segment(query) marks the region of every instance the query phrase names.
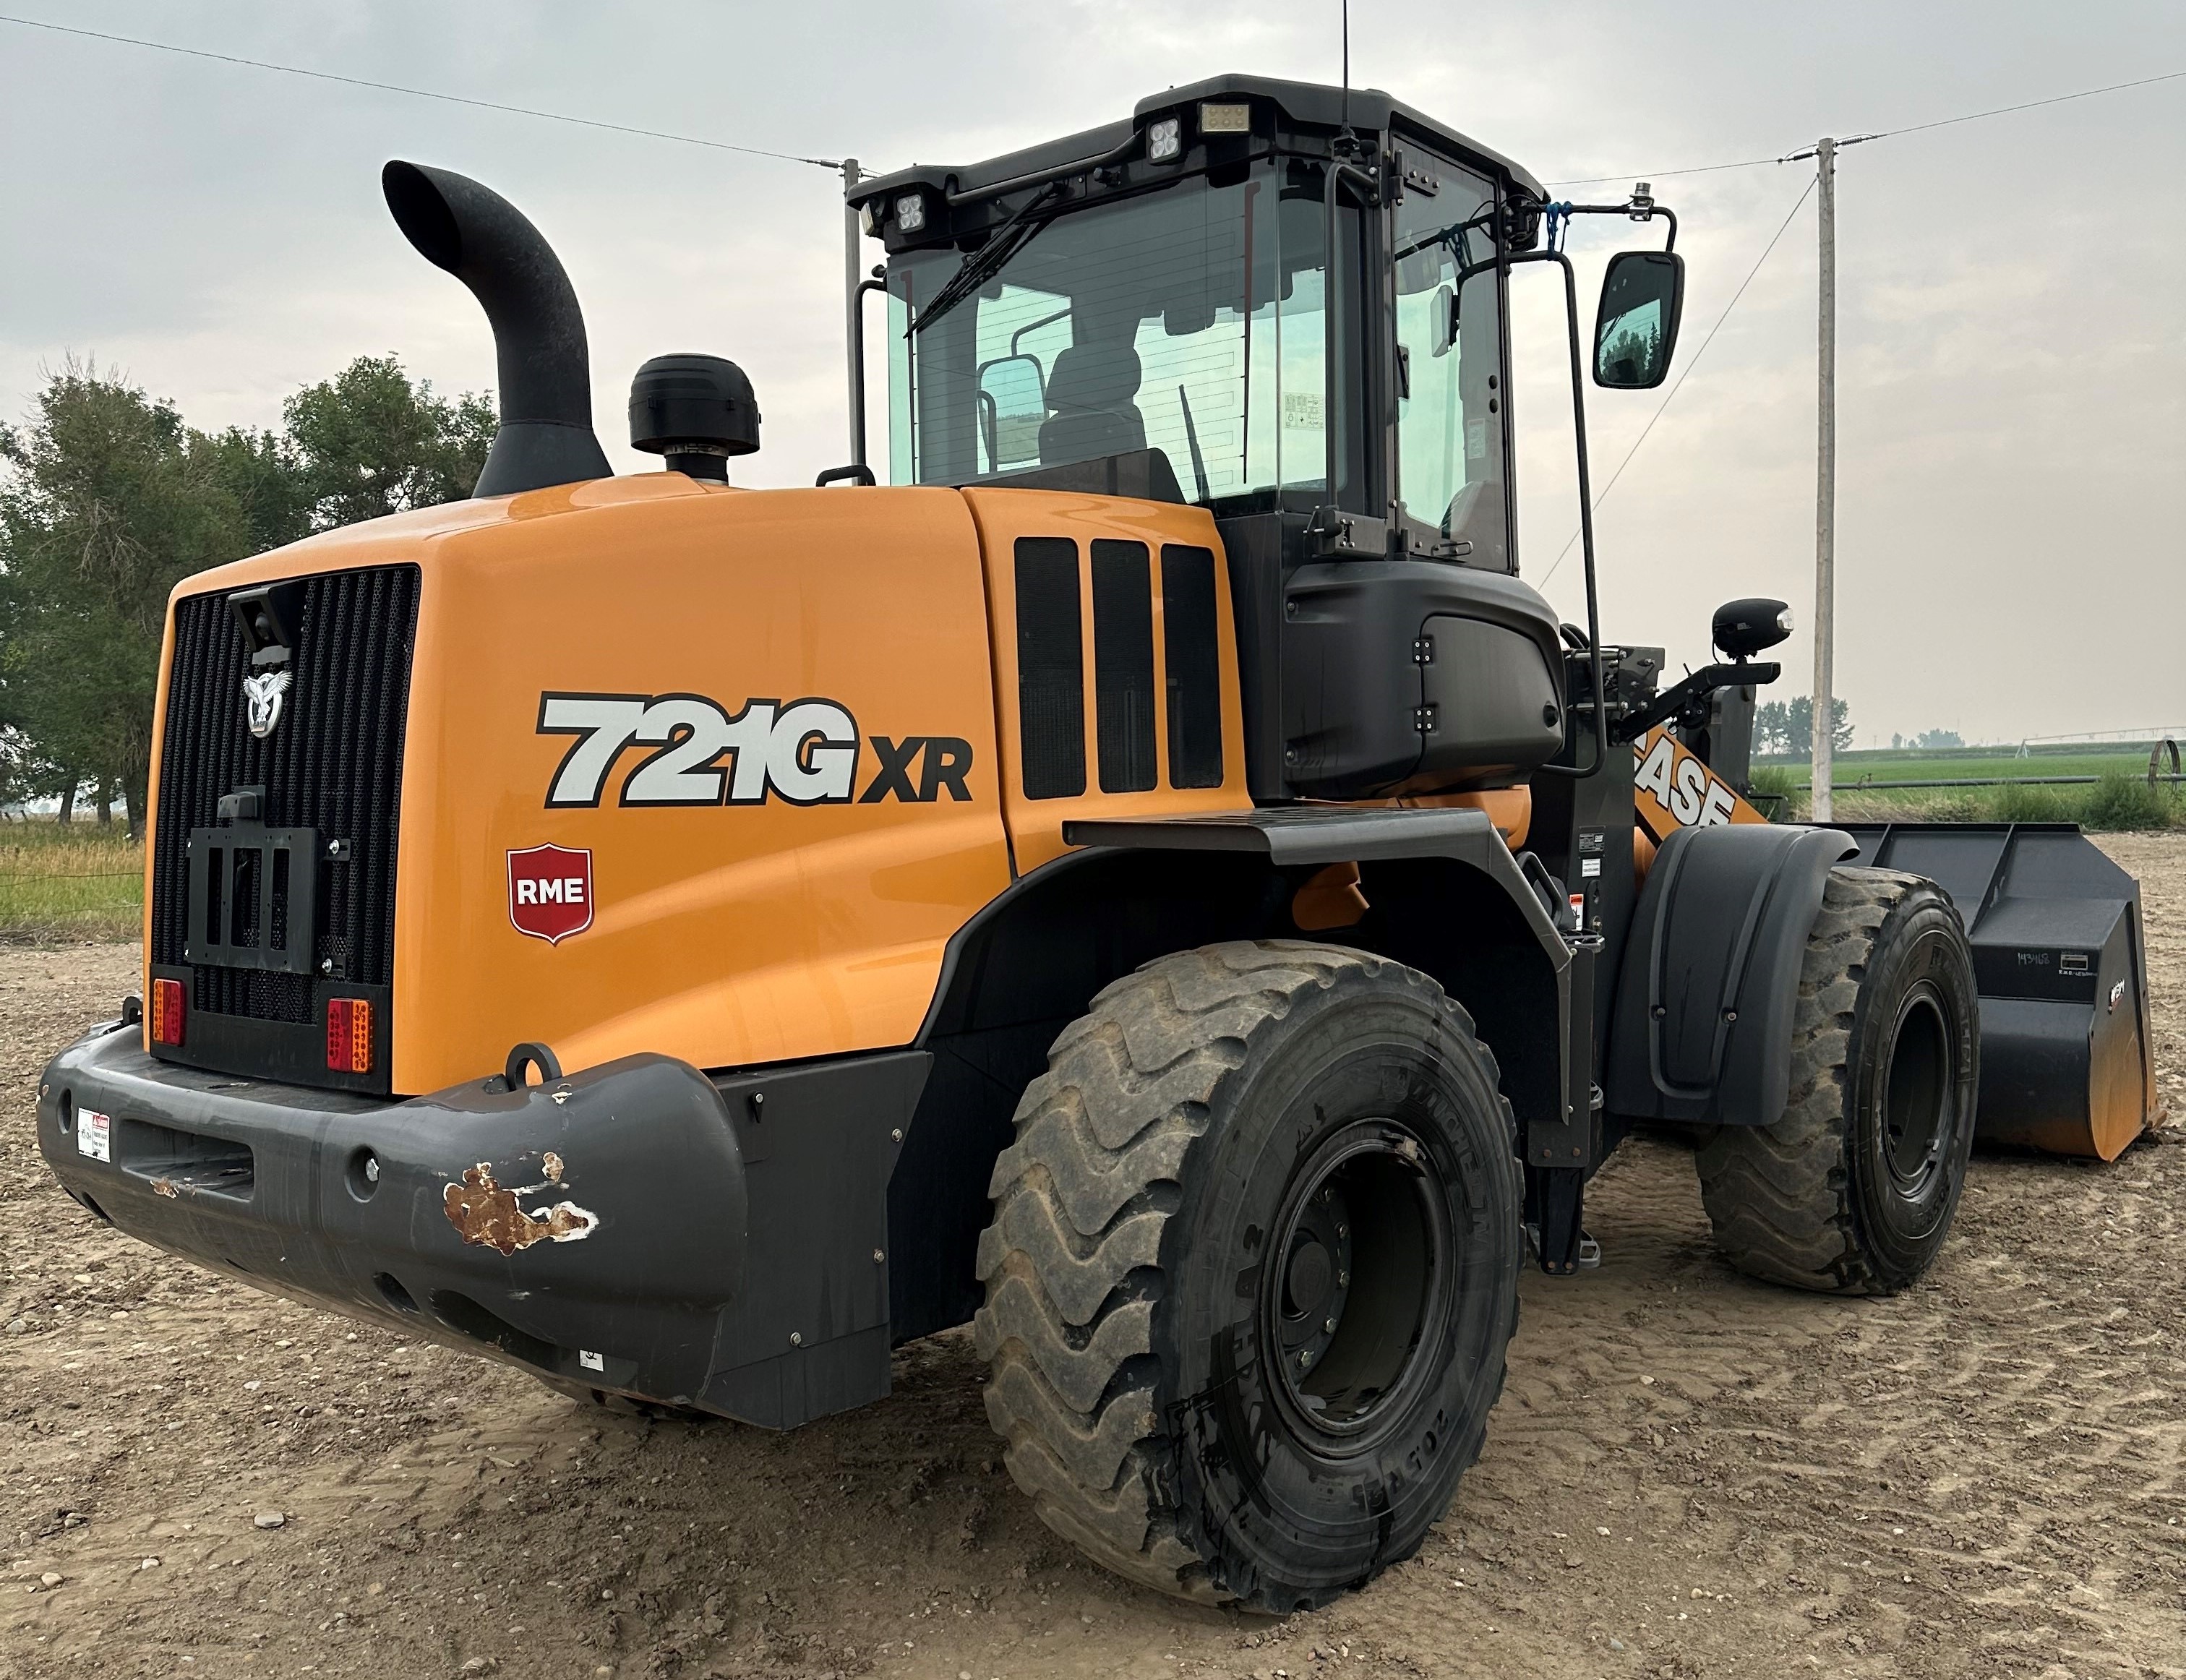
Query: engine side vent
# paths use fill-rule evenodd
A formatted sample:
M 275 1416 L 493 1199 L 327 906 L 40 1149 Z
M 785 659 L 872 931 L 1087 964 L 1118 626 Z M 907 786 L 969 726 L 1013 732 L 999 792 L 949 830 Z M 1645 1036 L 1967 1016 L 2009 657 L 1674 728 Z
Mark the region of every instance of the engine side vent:
M 1169 781 L 1175 788 L 1216 787 L 1224 781 L 1223 738 L 1220 704 L 1220 660 L 1214 555 L 1208 548 L 1193 546 L 1164 545 L 1162 550 L 1163 644 L 1167 696 Z
M 1149 791 L 1157 785 L 1154 664 L 1150 561 L 1146 544 L 1096 538 L 1091 544 L 1099 783 L 1104 792 Z
M 1085 790 L 1082 628 L 1078 545 L 1069 538 L 1017 538 L 1014 548 L 1021 748 L 1025 796 L 1034 798 L 1081 796 Z

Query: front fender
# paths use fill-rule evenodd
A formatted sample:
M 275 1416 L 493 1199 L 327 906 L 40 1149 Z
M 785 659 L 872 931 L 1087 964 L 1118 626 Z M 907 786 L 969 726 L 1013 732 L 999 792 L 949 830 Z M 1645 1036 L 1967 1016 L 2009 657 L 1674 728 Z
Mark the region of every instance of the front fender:
M 1830 868 L 1858 851 L 1851 837 L 1836 829 L 1740 825 L 1677 830 L 1662 843 L 1638 904 L 1613 1004 L 1605 1090 L 1607 1108 L 1628 1118 L 1723 1124 L 1771 1124 L 1781 1117 L 1789 1095 L 1791 1026 L 1804 953 Z

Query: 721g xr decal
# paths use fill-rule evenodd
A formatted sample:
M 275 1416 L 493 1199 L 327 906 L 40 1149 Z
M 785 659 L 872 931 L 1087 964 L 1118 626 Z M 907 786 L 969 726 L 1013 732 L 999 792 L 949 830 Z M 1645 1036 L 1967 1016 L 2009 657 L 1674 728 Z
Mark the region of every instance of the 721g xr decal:
M 796 805 L 851 803 L 855 796 L 861 739 L 849 708 L 828 698 L 750 699 L 733 714 L 707 697 L 683 692 L 651 696 L 589 692 L 546 692 L 541 697 L 536 732 L 574 737 L 552 780 L 545 803 L 548 809 L 597 808 L 619 758 L 633 744 L 653 748 L 623 779 L 618 804 L 623 806 L 759 805 L 772 797 Z M 972 748 L 960 737 L 876 737 L 872 743 L 881 767 L 860 803 L 935 801 L 944 787 L 953 800 L 968 801 Z M 923 759 L 916 780 L 908 772 L 914 757 Z

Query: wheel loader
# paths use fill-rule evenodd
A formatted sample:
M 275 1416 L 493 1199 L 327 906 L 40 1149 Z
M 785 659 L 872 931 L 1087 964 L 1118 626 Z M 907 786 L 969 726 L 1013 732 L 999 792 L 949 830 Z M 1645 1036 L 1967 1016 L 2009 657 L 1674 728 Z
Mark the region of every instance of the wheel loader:
M 1642 186 L 1622 203 L 1565 204 L 1512 160 L 1382 93 L 1229 76 L 1152 96 L 1126 120 L 986 161 L 853 182 L 850 370 L 885 310 L 888 484 L 866 462 L 860 398 L 848 462 L 809 489 L 740 489 L 728 463 L 758 447 L 757 399 L 733 362 L 679 351 L 637 371 L 629 418 L 660 473 L 612 474 L 591 427 L 586 333 L 571 283 L 533 225 L 474 181 L 395 161 L 382 186 L 401 232 L 477 295 L 496 336 L 502 423 L 473 499 L 343 528 L 186 580 L 173 593 L 159 694 L 142 997 L 52 1061 L 40 1084 L 39 1141 L 66 1190 L 121 1230 L 266 1289 L 519 1365 L 556 1387 L 786 1428 L 885 1397 L 894 1347 L 968 1323 L 1011 1473 L 1048 1525 L 1122 1576 L 1160 1591 L 1279 1612 L 1324 1602 L 1415 1552 L 1483 1445 L 1527 1263 L 1570 1277 L 1599 1257 L 1583 1225 L 1588 1179 L 1636 1124 L 1690 1128 L 1715 1237 L 1731 1265 L 1805 1290 L 1881 1295 L 1914 1284 L 1946 1238 L 1976 1136 L 2114 1156 L 2154 1106 L 2138 888 L 2070 827 L 1808 826 L 1763 821 L 1744 794 L 1753 697 L 1791 622 L 1778 602 L 1731 602 L 1709 630 L 1722 661 L 1668 681 L 1662 652 L 1605 636 L 1585 524 L 1586 623 L 1565 624 L 1525 576 L 1513 509 L 1512 288 L 1561 289 L 1583 522 L 1586 393 L 1658 386 L 1677 341 L 1684 277 L 1673 215 Z M 1588 342 L 1566 237 L 1577 217 L 1623 219 Z

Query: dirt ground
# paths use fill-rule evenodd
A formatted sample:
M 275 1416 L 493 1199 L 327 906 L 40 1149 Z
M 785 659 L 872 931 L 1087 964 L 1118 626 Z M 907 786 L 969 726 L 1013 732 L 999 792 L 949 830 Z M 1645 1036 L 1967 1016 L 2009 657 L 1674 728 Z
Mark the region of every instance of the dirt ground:
M 127 946 L 0 951 L 0 1190 L 8 1273 L 0 1311 L 0 1672 L 10 1676 L 711 1677 L 1479 1676 L 2186 1676 L 2186 1146 L 2146 1140 L 2112 1167 L 1983 1155 L 1944 1259 L 1922 1287 L 1886 1302 L 1813 1299 L 1746 1281 L 1712 1256 L 1690 1159 L 1668 1144 L 1637 1143 L 1605 1170 L 1589 1207 L 1607 1263 L 1567 1283 L 1529 1275 L 1510 1382 L 1479 1464 L 1421 1555 L 1331 1610 L 1275 1622 L 1170 1604 L 1084 1566 L 1039 1524 L 1001 1471 L 979 1401 L 980 1368 L 961 1332 L 904 1350 L 889 1401 L 789 1436 L 605 1413 L 554 1396 L 516 1371 L 277 1301 L 112 1234 L 53 1187 L 31 1140 L 31 1100 L 42 1059 L 136 983 Z M 2186 835 L 2105 838 L 2145 886 L 2161 1078 L 2186 1120 Z

